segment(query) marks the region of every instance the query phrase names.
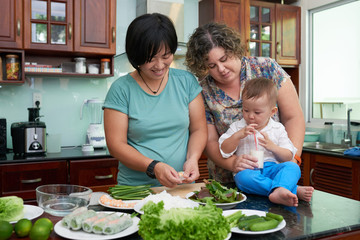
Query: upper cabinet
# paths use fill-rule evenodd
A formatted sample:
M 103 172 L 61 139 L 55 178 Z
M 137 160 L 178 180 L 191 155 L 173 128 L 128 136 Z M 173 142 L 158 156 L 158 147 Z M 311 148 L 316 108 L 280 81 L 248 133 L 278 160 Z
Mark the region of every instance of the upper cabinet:
M 47 75 L 52 76 L 56 75 L 79 76 L 102 77 L 108 77 L 113 75 L 113 58 L 116 53 L 116 0 L 0 0 L 0 83 L 24 83 L 25 75 Z M 105 58 L 110 60 L 110 73 L 102 74 L 97 74 L 96 72 L 80 73 L 75 72 L 74 58 L 81 57 L 86 58 L 86 64 L 94 66 L 100 65 L 101 59 Z M 19 80 L 7 79 L 6 74 L 6 54 L 17 54 L 19 61 Z M 31 64 L 24 68 L 25 62 L 31 63 Z
M 250 34 L 249 51 L 251 56 L 262 56 L 274 58 L 280 65 L 296 65 L 300 64 L 300 17 L 301 11 L 300 7 L 289 5 L 271 3 L 260 1 L 250 1 Z
M 54 1 L 48 0 L 24 0 L 24 20 L 25 24 L 24 29 L 24 48 L 27 49 L 49 50 L 58 51 L 73 51 L 73 11 L 72 0 L 58 0 Z
M 116 54 L 116 4 L 115 0 L 110 0 L 106 1 L 102 0 L 76 0 L 74 3 L 74 8 L 76 12 L 74 21 L 75 25 L 74 32 L 74 45 L 75 51 L 102 54 Z
M 115 54 L 115 47 L 116 43 L 115 39 L 116 23 L 116 0 L 79 0 L 75 1 L 71 0 L 25 0 L 24 13 L 24 20 L 25 24 L 24 35 L 24 47 L 25 49 L 85 53 L 105 55 L 110 55 Z
M 301 56 L 300 52 L 301 26 L 301 8 L 296 6 L 276 4 L 276 42 L 277 46 L 276 55 L 276 59 L 279 64 L 290 65 L 296 65 L 300 64 Z
M 296 6 L 275 3 L 271 2 L 248 0 L 204 0 L 199 2 L 199 26 L 212 21 L 222 22 L 239 31 L 246 50 L 246 54 L 252 56 L 262 56 L 274 58 L 281 65 L 296 65 L 300 64 L 300 20 L 301 8 Z
M 249 37 L 249 0 L 204 0 L 199 2 L 199 26 L 207 23 L 213 21 L 224 23 L 229 26 L 237 30 L 240 34 L 242 39 L 241 39 L 244 44 L 248 41 Z
M 23 11 L 22 0 L 0 0 L 0 47 L 7 48 L 15 48 L 15 49 L 23 47 L 23 20 L 22 15 Z

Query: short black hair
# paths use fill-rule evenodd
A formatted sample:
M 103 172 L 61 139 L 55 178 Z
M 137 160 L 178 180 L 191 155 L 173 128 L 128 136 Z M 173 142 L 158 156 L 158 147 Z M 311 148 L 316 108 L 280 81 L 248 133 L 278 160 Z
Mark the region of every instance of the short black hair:
M 151 14 L 145 14 L 138 17 L 133 20 L 129 26 L 127 31 L 126 38 L 126 42 L 125 46 L 128 59 L 131 64 L 135 69 L 139 71 L 139 66 L 151 61 L 154 56 L 159 52 L 160 48 L 164 45 L 167 52 L 169 49 L 171 53 L 174 54 L 177 48 L 177 36 L 175 28 L 172 21 L 166 16 L 158 13 L 153 13 Z

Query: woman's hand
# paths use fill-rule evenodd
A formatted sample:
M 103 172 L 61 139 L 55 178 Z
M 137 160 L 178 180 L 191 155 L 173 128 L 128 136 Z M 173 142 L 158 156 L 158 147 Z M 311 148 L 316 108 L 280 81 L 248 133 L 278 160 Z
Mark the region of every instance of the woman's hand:
M 199 170 L 198 167 L 198 161 L 196 160 L 190 160 L 190 159 L 185 162 L 183 168 L 184 166 L 184 171 L 183 178 L 185 179 L 181 181 L 184 183 L 189 183 L 193 182 L 199 178 L 200 176 Z
M 234 160 L 233 165 L 233 172 L 237 173 L 238 172 L 247 169 L 253 169 L 257 167 L 258 167 L 257 160 L 257 158 L 253 156 L 247 154 L 243 154 L 239 156 L 235 156 L 236 159 Z
M 182 182 L 176 170 L 169 165 L 165 163 L 161 162 L 158 162 L 160 163 L 156 164 L 154 169 L 155 175 L 160 184 L 167 187 L 172 188 L 176 187 L 177 185 L 182 183 Z

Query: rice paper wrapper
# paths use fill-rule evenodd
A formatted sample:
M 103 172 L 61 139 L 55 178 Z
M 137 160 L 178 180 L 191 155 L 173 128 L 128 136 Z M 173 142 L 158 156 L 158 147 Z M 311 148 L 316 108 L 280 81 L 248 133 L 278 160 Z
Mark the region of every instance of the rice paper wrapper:
M 71 228 L 71 222 L 74 217 L 78 216 L 87 211 L 87 207 L 81 207 L 79 208 L 78 208 L 69 214 L 64 217 L 62 221 L 63 226 L 69 229 Z
M 82 222 L 82 229 L 86 232 L 91 233 L 93 228 L 93 224 L 99 219 L 106 217 L 109 214 L 103 213 L 97 213 L 96 215 L 86 219 Z
M 110 235 L 115 234 L 124 230 L 131 226 L 134 223 L 129 215 L 123 215 L 118 218 L 117 219 L 108 221 L 103 229 L 103 234 Z
M 102 234 L 105 226 L 106 226 L 107 222 L 117 219 L 119 216 L 117 214 L 113 213 L 112 214 L 108 214 L 106 217 L 99 219 L 95 221 L 92 227 L 92 231 L 97 234 Z

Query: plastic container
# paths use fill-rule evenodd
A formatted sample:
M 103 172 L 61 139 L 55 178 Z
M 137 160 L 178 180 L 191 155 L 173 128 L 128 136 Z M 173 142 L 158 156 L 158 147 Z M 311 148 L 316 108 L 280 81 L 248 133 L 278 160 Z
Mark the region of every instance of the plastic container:
M 88 73 L 91 74 L 99 74 L 99 64 L 88 64 Z
M 6 75 L 8 80 L 18 80 L 19 78 L 20 72 L 20 68 L 19 57 L 16 55 L 8 54 L 10 55 L 6 55 Z
M 110 74 L 110 59 L 106 58 L 102 59 L 101 60 L 101 74 Z
M 86 58 L 80 57 L 76 58 L 75 59 L 76 64 L 75 67 L 75 71 L 76 73 L 80 73 L 85 74 L 86 72 Z
M 314 132 L 305 132 L 305 135 L 304 142 L 315 142 L 319 141 L 320 137 L 320 133 Z
M 346 128 L 346 125 L 344 124 L 333 124 L 333 143 L 336 144 L 341 144 L 342 140 L 343 139 L 344 139 L 345 132 Z

